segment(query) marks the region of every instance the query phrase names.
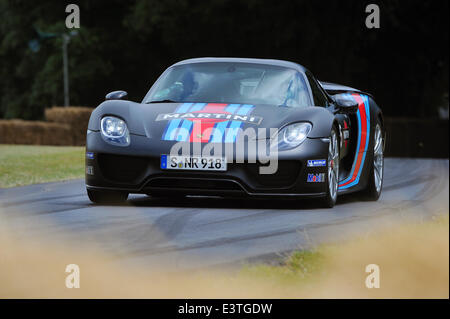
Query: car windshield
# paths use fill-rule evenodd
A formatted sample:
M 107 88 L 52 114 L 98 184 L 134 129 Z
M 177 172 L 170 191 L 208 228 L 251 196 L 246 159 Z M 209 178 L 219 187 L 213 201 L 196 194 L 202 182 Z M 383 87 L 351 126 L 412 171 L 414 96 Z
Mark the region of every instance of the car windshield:
M 144 99 L 143 103 L 172 102 L 198 102 L 221 103 L 254 104 L 267 104 L 291 107 L 306 107 L 312 105 L 305 80 L 303 75 L 297 71 L 292 69 L 270 65 L 243 63 L 209 62 L 207 63 L 197 63 L 175 66 L 166 71 L 150 90 Z

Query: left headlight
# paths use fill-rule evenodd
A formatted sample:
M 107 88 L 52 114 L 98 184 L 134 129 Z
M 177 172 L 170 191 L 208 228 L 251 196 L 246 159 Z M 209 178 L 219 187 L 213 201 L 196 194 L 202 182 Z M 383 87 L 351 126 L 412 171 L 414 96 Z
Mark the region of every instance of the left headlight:
M 285 150 L 294 148 L 298 146 L 305 141 L 313 126 L 309 123 L 304 122 L 302 123 L 296 123 L 288 125 L 282 129 L 278 132 L 277 141 L 278 150 Z
M 108 142 L 115 145 L 122 146 L 128 146 L 130 143 L 130 135 L 125 121 L 119 118 L 112 116 L 104 116 L 101 121 L 101 133 L 103 138 Z

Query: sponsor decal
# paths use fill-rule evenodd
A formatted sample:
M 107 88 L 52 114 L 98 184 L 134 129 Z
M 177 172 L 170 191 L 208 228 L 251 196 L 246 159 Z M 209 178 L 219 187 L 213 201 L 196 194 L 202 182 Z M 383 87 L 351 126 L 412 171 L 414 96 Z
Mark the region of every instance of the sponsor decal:
M 327 165 L 327 161 L 324 159 L 320 159 L 322 160 L 308 160 L 307 162 L 307 166 L 310 167 L 325 167 Z
M 89 175 L 94 175 L 94 170 L 93 166 L 86 166 L 86 174 Z
M 261 117 L 251 115 L 255 105 L 243 104 L 200 103 L 183 103 L 172 113 L 159 114 L 156 119 L 158 121 L 169 121 L 162 136 L 162 140 L 171 141 L 198 142 L 207 143 L 211 142 L 216 143 L 234 143 L 243 123 L 249 123 L 257 125 L 261 123 L 262 119 Z
M 325 182 L 325 174 L 323 173 L 319 173 L 321 174 L 308 174 L 307 178 L 307 182 L 310 183 L 320 183 Z
M 246 123 L 255 124 L 257 125 L 261 123 L 263 117 L 255 116 L 244 116 L 231 114 L 221 113 L 164 113 L 157 116 L 156 121 L 160 121 L 178 119 L 185 119 L 193 121 L 194 119 L 198 119 L 221 120 L 238 121 Z
M 86 158 L 90 159 L 94 159 L 94 153 L 92 152 L 86 152 Z
M 349 97 L 354 99 L 358 104 L 357 118 L 358 130 L 357 149 L 351 171 L 348 177 L 342 181 L 339 185 L 339 189 L 345 189 L 357 185 L 359 182 L 360 176 L 364 165 L 366 154 L 368 148 L 370 131 L 370 111 L 369 100 L 368 96 L 360 94 L 345 94 Z

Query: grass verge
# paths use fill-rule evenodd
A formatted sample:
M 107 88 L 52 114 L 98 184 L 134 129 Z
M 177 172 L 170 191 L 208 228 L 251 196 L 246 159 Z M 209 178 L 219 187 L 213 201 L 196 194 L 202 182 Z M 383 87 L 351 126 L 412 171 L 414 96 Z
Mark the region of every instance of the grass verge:
M 37 146 L 31 145 L 0 145 L 0 188 L 19 186 L 31 184 L 58 181 L 77 178 L 82 178 L 84 175 L 84 147 Z

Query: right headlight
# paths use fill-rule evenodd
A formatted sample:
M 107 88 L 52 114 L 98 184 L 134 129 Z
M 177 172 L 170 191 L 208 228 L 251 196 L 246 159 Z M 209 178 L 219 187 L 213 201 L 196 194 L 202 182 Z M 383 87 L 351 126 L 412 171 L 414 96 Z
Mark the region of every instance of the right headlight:
M 310 132 L 312 128 L 312 124 L 305 122 L 301 123 L 296 123 L 288 125 L 279 131 L 275 143 L 277 144 L 278 150 L 285 150 L 294 148 L 298 146 L 304 142 Z
M 112 116 L 104 116 L 101 121 L 101 133 L 104 140 L 112 144 L 120 146 L 128 146 L 130 143 L 130 135 L 125 121 L 119 118 Z

